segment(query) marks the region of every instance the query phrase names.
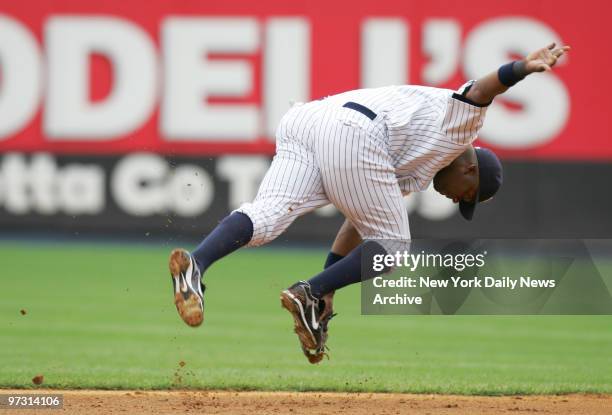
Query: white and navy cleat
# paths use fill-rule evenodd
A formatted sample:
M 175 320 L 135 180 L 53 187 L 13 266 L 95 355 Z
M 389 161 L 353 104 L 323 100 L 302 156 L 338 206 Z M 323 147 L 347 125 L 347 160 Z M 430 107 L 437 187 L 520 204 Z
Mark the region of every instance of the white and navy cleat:
M 294 330 L 300 340 L 302 351 L 310 363 L 315 364 L 319 363 L 327 353 L 328 326 L 329 322 L 334 316 L 332 303 L 333 299 L 333 293 L 327 295 L 320 299 L 312 294 L 311 287 L 309 283 L 305 281 L 300 281 L 280 293 L 281 306 L 290 312 L 294 320 Z
M 182 249 L 174 249 L 170 256 L 169 263 L 169 267 L 172 279 L 174 291 L 174 301 L 178 312 L 183 321 L 190 326 L 197 327 L 203 323 L 204 296 L 205 286 L 201 281 L 201 273 L 196 262 L 186 250 Z
M 294 319 L 294 331 L 298 336 L 303 346 L 307 349 L 317 349 L 320 341 L 322 328 L 319 322 L 319 300 L 312 295 L 309 282 L 299 281 L 287 289 L 281 292 L 280 298 L 282 307 L 289 311 Z

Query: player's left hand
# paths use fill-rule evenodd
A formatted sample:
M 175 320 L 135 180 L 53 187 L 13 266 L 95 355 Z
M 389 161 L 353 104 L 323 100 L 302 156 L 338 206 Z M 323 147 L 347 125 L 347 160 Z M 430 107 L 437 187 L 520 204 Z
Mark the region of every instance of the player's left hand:
M 531 53 L 524 59 L 525 65 L 525 69 L 527 73 L 551 71 L 553 66 L 555 65 L 558 59 L 571 49 L 569 46 L 556 47 L 556 43 L 552 43 L 544 48 L 535 51 Z

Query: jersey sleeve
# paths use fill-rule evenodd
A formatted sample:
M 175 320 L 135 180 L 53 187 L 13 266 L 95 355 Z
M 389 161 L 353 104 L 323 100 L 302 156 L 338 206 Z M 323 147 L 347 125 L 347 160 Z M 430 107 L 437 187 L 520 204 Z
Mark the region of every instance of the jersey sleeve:
M 466 97 L 467 93 L 475 81 L 473 80 L 465 84 L 455 92 L 451 93 L 448 99 L 446 110 L 441 126 L 442 132 L 448 140 L 456 144 L 463 145 L 467 145 L 473 142 L 477 137 L 478 133 L 482 127 L 488 105 L 482 105 L 473 102 Z

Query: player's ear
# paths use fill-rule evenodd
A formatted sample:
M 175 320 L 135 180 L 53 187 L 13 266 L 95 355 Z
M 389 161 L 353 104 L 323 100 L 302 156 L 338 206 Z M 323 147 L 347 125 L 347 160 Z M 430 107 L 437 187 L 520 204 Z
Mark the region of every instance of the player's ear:
M 466 165 L 464 170 L 464 174 L 469 175 L 475 175 L 478 173 L 478 169 L 476 164 L 474 163 L 470 163 Z

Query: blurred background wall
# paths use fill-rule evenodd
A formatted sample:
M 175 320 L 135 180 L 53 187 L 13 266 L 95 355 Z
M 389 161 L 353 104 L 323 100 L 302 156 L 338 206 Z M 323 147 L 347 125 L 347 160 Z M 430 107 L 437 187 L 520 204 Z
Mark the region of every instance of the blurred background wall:
M 432 190 L 406 198 L 414 237 L 608 237 L 612 234 L 610 180 L 612 176 L 612 138 L 609 75 L 612 59 L 607 43 L 612 34 L 609 22 L 612 6 L 607 1 L 559 2 L 553 0 L 500 2 L 367 0 L 290 2 L 236 0 L 231 2 L 150 0 L 144 1 L 0 0 L 0 230 L 5 233 L 79 234 L 147 237 L 181 235 L 196 238 L 208 232 L 228 211 L 253 198 L 274 152 L 274 129 L 291 101 L 308 101 L 350 89 L 408 83 L 456 89 L 468 79 L 476 78 L 513 59 L 552 42 L 572 45 L 573 50 L 551 73 L 532 75 L 491 105 L 478 144 L 492 148 L 502 157 L 505 169 L 505 186 L 490 204 L 480 207 L 473 223 L 462 221 L 455 206 Z M 332 208 L 324 208 L 297 221 L 282 240 L 329 241 L 343 217 Z

